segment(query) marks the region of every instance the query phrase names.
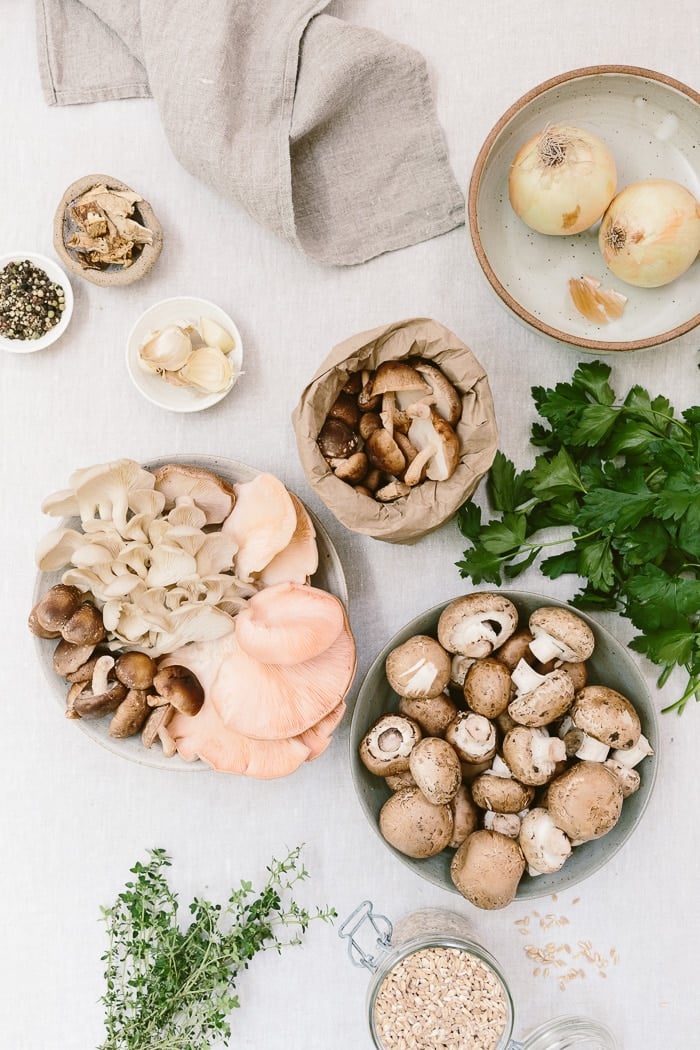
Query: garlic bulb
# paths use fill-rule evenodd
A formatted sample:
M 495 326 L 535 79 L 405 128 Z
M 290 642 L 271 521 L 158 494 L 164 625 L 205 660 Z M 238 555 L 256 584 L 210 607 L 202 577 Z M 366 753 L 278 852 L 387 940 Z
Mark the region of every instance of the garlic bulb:
M 139 359 L 148 371 L 156 373 L 163 371 L 176 371 L 183 367 L 192 353 L 192 343 L 187 333 L 180 327 L 176 325 L 170 325 L 161 330 L 154 332 L 139 350 Z
M 179 371 L 179 375 L 187 384 L 204 393 L 218 393 L 227 389 L 233 379 L 233 370 L 229 359 L 226 354 L 217 347 L 204 346 L 192 352 L 184 365 Z

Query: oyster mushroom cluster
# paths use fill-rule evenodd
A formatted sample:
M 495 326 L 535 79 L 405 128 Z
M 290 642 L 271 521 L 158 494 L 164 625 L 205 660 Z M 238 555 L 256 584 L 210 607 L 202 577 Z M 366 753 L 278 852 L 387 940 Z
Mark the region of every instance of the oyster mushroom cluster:
M 379 812 L 379 830 L 390 845 L 410 857 L 423 858 L 453 849 L 450 871 L 454 886 L 477 907 L 496 910 L 512 902 L 522 876 L 558 872 L 578 846 L 607 834 L 619 820 L 624 800 L 641 786 L 638 765 L 653 752 L 632 701 L 615 690 L 589 681 L 589 662 L 596 640 L 588 624 L 568 608 L 544 606 L 533 611 L 526 625 L 520 625 L 517 606 L 498 592 L 476 592 L 450 601 L 439 617 L 435 635 L 416 635 L 391 650 L 385 662 L 387 681 L 398 697 L 398 709 L 384 714 L 368 729 L 359 746 L 359 757 L 370 773 L 383 778 L 392 793 Z
M 461 395 L 436 364 L 420 358 L 384 361 L 375 369 L 352 374 L 330 409 L 317 438 L 318 447 L 336 477 L 381 502 L 392 502 L 405 496 L 425 480 L 444 481 L 452 475 L 460 459 L 460 443 L 456 428 L 462 413 Z
M 67 682 L 66 715 L 70 718 L 98 718 L 110 714 L 109 734 L 120 739 L 140 732 L 146 748 L 159 741 L 165 754 L 204 760 L 218 770 L 261 777 L 283 776 L 324 751 L 345 711 L 344 699 L 354 677 L 356 649 L 345 610 L 339 598 L 309 584 L 319 560 L 314 524 L 304 506 L 274 475 L 264 474 L 232 486 L 210 470 L 172 463 L 151 471 L 128 459 L 75 471 L 67 489 L 48 497 L 43 506 L 47 513 L 74 517 L 44 537 L 36 551 L 39 569 L 63 574 L 39 599 L 29 615 L 29 629 L 41 639 L 56 640 L 52 669 Z

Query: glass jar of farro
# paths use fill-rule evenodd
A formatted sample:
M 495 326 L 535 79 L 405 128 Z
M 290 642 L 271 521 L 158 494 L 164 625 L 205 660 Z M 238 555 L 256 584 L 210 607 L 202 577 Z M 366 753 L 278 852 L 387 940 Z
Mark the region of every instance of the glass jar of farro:
M 348 940 L 348 950 L 353 965 L 366 967 L 372 975 L 367 998 L 368 1026 L 376 1050 L 570 1050 L 616 1050 L 617 1045 L 610 1031 L 591 1019 L 578 1017 L 554 1018 L 519 1042 L 512 1041 L 514 1008 L 507 981 L 496 959 L 480 944 L 469 921 L 462 914 L 444 909 L 425 909 L 409 914 L 394 926 L 387 917 L 374 912 L 371 902 L 365 901 L 343 922 L 338 934 Z

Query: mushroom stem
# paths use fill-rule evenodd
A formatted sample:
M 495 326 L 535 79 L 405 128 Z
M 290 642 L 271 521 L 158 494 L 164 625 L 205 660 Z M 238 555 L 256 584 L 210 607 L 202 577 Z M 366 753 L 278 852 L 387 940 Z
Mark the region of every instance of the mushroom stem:
M 511 679 L 519 694 L 530 692 L 545 681 L 547 676 L 539 674 L 526 660 L 521 658 L 512 673 Z
M 610 757 L 625 767 L 632 768 L 642 761 L 645 757 L 653 755 L 654 751 L 648 739 L 642 734 L 639 738 L 637 743 L 634 747 L 624 750 L 621 749 L 613 751 Z
M 94 696 L 103 695 L 109 691 L 109 674 L 112 670 L 115 664 L 114 658 L 107 654 L 99 657 L 94 666 L 91 682 L 91 689 Z
M 529 644 L 530 650 L 539 662 L 545 664 L 551 660 L 562 659 L 565 652 L 565 647 L 561 646 L 556 640 L 546 633 L 542 632 L 534 637 Z
M 609 746 L 584 732 L 581 742 L 575 752 L 575 756 L 582 760 L 604 762 L 607 758 L 610 751 Z

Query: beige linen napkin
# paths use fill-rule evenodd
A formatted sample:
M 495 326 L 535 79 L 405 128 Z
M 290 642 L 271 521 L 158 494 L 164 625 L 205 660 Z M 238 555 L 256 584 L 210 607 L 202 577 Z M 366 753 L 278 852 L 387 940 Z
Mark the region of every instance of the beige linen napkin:
M 59 105 L 153 96 L 173 152 L 185 168 L 223 194 L 239 201 L 257 221 L 324 264 L 354 264 L 448 231 L 464 222 L 464 201 L 449 164 L 443 133 L 437 120 L 425 61 L 418 53 L 378 33 L 323 14 L 327 0 L 87 0 L 36 0 L 39 62 L 43 89 L 48 103 Z

